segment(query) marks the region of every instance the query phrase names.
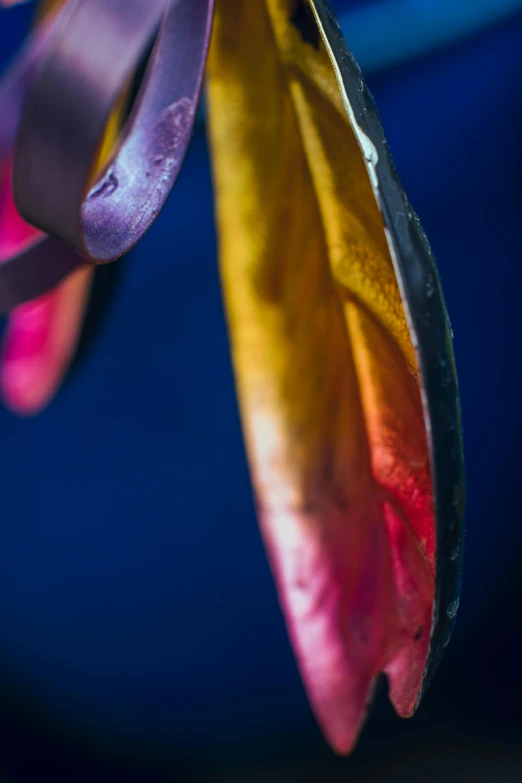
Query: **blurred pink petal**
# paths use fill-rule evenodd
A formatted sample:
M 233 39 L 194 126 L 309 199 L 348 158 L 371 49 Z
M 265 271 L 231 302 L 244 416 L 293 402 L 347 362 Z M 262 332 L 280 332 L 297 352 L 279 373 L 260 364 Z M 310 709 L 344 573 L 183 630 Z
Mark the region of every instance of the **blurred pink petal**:
M 12 411 L 22 415 L 31 415 L 37 413 L 48 404 L 62 381 L 74 354 L 81 327 L 92 279 L 92 270 L 85 268 L 77 271 L 52 291 L 33 301 L 20 306 L 10 314 L 0 364 L 0 392 L 6 404 Z M 17 211 L 12 197 L 10 163 L 4 163 L 0 168 L 0 263 L 40 240 L 43 235 L 23 220 Z
M 87 299 L 92 279 L 92 271 L 86 268 L 78 270 L 51 292 L 29 303 L 20 306 L 11 314 L 5 339 L 0 372 L 0 389 L 6 405 L 19 415 L 32 415 L 37 413 L 49 403 L 64 378 L 74 354 L 79 336 Z

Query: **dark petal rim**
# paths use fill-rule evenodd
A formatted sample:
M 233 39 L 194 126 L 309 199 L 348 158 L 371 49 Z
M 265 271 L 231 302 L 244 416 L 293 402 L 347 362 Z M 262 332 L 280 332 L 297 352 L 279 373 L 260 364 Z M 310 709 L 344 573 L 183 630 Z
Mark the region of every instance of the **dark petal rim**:
M 465 479 L 460 404 L 451 330 L 434 257 L 420 222 L 408 200 L 398 176 L 386 141 L 377 108 L 355 60 L 348 49 L 338 22 L 328 0 L 309 0 L 343 89 L 348 115 L 365 159 L 377 202 L 383 217 L 389 245 L 420 368 L 424 413 L 429 443 L 435 504 L 436 534 L 436 592 L 430 652 L 423 683 L 422 696 L 439 664 L 452 632 L 458 607 L 462 575 L 465 493 Z

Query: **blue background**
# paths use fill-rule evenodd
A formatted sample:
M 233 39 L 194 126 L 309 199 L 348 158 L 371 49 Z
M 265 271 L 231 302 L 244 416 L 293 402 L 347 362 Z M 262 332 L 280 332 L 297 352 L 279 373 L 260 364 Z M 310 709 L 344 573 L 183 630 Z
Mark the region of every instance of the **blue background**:
M 124 264 L 123 281 L 99 335 L 52 406 L 36 420 L 20 420 L 0 410 L 2 532 L 0 555 L 0 768 L 8 781 L 307 780 L 440 781 L 522 780 L 522 684 L 519 670 L 522 532 L 520 506 L 521 393 L 520 348 L 522 125 L 522 13 L 512 5 L 494 24 L 484 2 L 476 0 L 474 17 L 466 0 L 404 0 L 344 2 L 346 36 L 365 68 L 400 175 L 431 240 L 438 261 L 454 332 L 463 403 L 469 496 L 465 580 L 457 630 L 444 663 L 416 718 L 408 723 L 395 718 L 382 692 L 355 755 L 349 760 L 335 760 L 318 734 L 298 677 L 257 530 L 236 407 L 217 271 L 210 174 L 204 127 L 198 129 L 178 185 L 155 226 Z M 29 8 L 0 13 L 0 57 L 8 57 L 27 23 Z M 416 23 L 405 31 L 404 8 Z

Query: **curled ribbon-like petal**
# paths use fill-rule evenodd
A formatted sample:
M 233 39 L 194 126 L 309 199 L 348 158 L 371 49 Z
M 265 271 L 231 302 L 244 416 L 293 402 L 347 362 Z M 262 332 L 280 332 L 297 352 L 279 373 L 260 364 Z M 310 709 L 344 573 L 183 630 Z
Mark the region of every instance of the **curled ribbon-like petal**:
M 95 272 L 92 268 L 84 267 L 75 271 L 53 290 L 34 300 L 15 308 L 9 315 L 0 362 L 0 390 L 7 407 L 21 415 L 35 415 L 49 403 L 62 383 L 75 354 Z M 42 239 L 42 234 L 22 219 L 15 206 L 12 191 L 12 169 L 10 160 L 0 161 L 0 262 L 37 243 Z M 103 148 L 100 154 L 100 165 L 108 156 L 117 137 L 121 105 L 113 117 L 107 131 Z M 38 8 L 38 24 L 42 23 L 61 6 L 63 0 L 46 0 Z M 13 5 L 17 3 L 1 0 L 2 5 Z

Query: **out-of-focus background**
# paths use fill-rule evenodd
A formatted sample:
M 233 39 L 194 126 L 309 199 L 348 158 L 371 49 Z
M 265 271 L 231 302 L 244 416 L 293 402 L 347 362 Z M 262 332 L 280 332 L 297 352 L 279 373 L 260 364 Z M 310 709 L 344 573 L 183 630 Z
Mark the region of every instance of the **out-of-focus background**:
M 445 660 L 414 720 L 396 719 L 382 689 L 355 754 L 338 760 L 324 744 L 309 710 L 294 663 L 256 525 L 235 400 L 217 271 L 208 153 L 203 125 L 198 128 L 178 186 L 155 226 L 123 265 L 123 281 L 100 333 L 50 408 L 36 419 L 22 420 L 0 409 L 0 780 L 10 783 L 220 781 L 227 783 L 295 782 L 518 783 L 522 780 L 522 558 L 521 479 L 522 105 L 522 3 L 515 0 L 337 0 L 347 39 L 362 65 L 377 102 L 400 175 L 431 240 L 438 262 L 454 331 L 463 405 L 469 492 L 464 586 L 457 628 Z M 31 5 L 0 13 L 0 64 L 15 51 L 30 19 Z

